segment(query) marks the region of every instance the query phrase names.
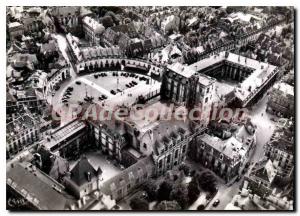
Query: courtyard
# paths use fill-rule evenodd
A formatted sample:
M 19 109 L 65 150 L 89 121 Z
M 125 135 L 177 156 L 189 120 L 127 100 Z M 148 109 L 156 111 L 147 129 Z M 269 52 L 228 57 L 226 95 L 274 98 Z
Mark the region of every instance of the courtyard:
M 100 152 L 91 151 L 91 152 L 84 153 L 88 160 L 95 169 L 99 169 L 97 168 L 100 167 L 103 173 L 102 174 L 103 182 L 110 179 L 118 174 L 122 171 L 121 167 L 115 165 L 113 161 L 108 159 L 106 155 L 104 155 Z M 74 161 L 70 161 L 70 168 L 72 171 L 72 169 L 76 164 L 78 160 Z

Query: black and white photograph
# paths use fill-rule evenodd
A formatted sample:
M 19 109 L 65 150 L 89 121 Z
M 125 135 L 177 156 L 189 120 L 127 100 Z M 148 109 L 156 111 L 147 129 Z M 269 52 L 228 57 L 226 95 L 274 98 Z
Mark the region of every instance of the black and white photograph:
M 175 211 L 179 212 L 206 211 L 296 211 L 296 125 L 295 72 L 296 10 L 294 6 L 198 6 L 172 6 L 101 6 L 101 2 L 94 2 L 95 6 L 5 6 L 6 32 L 5 86 L 6 90 L 6 146 L 5 185 L 6 200 L 2 200 L 8 212 L 45 211 L 145 211 L 154 212 Z

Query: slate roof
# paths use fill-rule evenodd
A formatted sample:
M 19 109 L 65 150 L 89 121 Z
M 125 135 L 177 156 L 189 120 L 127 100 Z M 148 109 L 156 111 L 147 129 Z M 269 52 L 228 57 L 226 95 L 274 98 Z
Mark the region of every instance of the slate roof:
M 271 183 L 272 183 L 277 174 L 277 170 L 274 166 L 272 161 L 270 160 L 264 160 L 259 162 L 258 162 L 253 169 L 253 170 L 251 173 L 251 175 L 255 175 L 255 176 Z
M 101 168 L 99 166 L 99 169 L 97 170 L 91 165 L 87 158 L 88 157 L 83 156 L 77 163 L 71 171 L 71 180 L 79 186 L 86 184 L 88 182 L 89 182 L 88 178 L 88 174 L 89 172 L 91 176 L 90 177 L 91 180 L 97 178 L 99 172 L 100 175 L 102 172 Z
M 66 194 L 61 193 L 53 189 L 52 186 L 56 185 L 54 181 L 48 178 L 48 177 L 37 171 L 33 172 L 30 171 L 20 164 L 17 164 L 7 172 L 7 183 L 13 187 L 18 191 L 23 191 L 23 196 L 32 196 L 32 201 L 39 209 L 44 210 L 64 210 L 73 200 L 73 198 Z M 58 189 L 61 186 L 57 185 Z
M 119 174 L 110 179 L 103 183 L 103 186 L 101 190 L 104 193 L 108 195 L 112 194 L 113 191 L 117 190 L 123 186 L 125 184 L 134 180 L 137 176 L 141 177 L 142 176 L 146 173 L 151 176 L 154 167 L 154 163 L 151 155 L 147 157 L 143 158 L 131 166 L 124 170 Z

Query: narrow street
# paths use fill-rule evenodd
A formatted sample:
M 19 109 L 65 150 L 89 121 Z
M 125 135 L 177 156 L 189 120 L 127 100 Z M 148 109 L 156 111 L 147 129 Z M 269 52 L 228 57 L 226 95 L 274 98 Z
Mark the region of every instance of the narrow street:
M 251 164 L 251 162 L 256 162 L 263 158 L 264 152 L 264 146 L 266 142 L 268 142 L 275 128 L 276 122 L 269 119 L 275 116 L 266 113 L 266 106 L 268 98 L 266 93 L 263 98 L 257 103 L 249 113 L 249 117 L 251 117 L 252 121 L 257 127 L 257 132 L 256 136 L 257 140 L 257 144 L 251 159 L 250 160 L 250 166 L 248 172 L 250 171 L 254 164 Z M 206 208 L 206 210 L 224 210 L 227 204 L 232 200 L 233 196 L 237 194 L 240 186 L 243 182 L 243 176 L 238 182 L 234 182 L 231 186 L 227 186 L 222 183 L 218 185 L 219 189 L 218 193 L 216 195 Z M 220 204 L 216 207 L 211 206 L 216 199 L 220 199 Z
M 63 57 L 64 57 L 68 64 L 73 65 L 71 64 L 70 64 L 70 60 L 68 55 L 67 52 L 67 43 L 65 35 L 61 34 L 52 34 L 52 37 L 56 39 L 59 49 L 61 52 Z M 75 78 L 76 76 L 77 78 L 77 75 L 73 68 L 71 67 L 70 66 L 70 71 L 71 77 Z

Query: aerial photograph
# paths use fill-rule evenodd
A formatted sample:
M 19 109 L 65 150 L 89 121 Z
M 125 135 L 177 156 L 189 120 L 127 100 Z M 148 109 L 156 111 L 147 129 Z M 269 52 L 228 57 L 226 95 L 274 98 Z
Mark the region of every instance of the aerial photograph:
M 20 211 L 208 211 L 295 211 L 295 168 L 295 78 L 294 74 L 295 10 L 293 6 L 5 6 L 6 14 L 6 172 L 6 209 L 11 212 Z

